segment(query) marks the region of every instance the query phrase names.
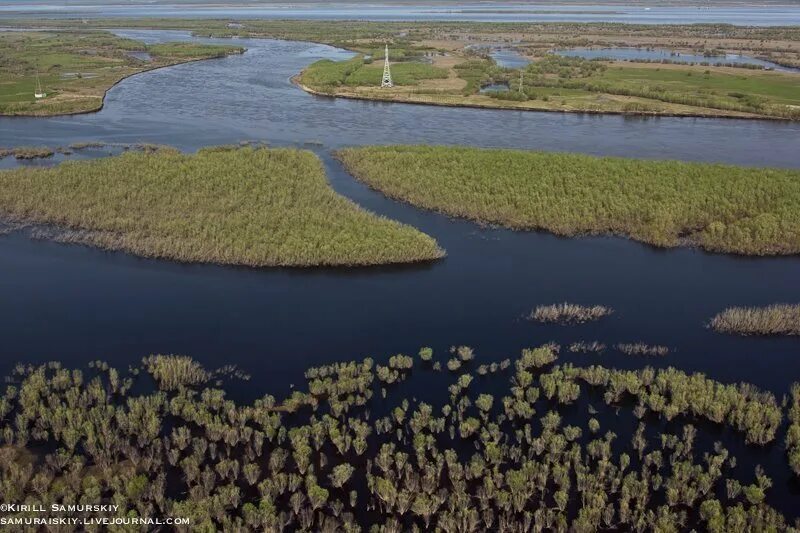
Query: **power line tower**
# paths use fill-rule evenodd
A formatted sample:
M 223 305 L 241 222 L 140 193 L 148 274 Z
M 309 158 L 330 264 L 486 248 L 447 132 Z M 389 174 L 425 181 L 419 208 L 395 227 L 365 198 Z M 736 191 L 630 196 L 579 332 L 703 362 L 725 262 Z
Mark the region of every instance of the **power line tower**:
M 393 84 L 390 69 L 389 59 L 388 44 L 386 44 L 385 49 L 385 53 L 384 70 L 381 84 L 381 88 L 392 88 Z

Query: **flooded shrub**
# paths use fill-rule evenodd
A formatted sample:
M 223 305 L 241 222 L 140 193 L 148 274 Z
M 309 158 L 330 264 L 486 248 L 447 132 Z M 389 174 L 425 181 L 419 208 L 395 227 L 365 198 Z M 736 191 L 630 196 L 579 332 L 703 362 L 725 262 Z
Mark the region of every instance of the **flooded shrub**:
M 193 526 L 212 531 L 364 531 L 373 530 L 510 531 L 529 521 L 528 530 L 594 531 L 601 530 L 729 530 L 729 523 L 744 531 L 791 531 L 784 517 L 768 504 L 772 480 L 758 467 L 754 478 L 740 471 L 726 447 L 700 439 L 693 418 L 708 420 L 743 432 L 748 443 L 772 443 L 783 416 L 774 396 L 749 385 L 728 385 L 673 369 L 628 371 L 566 365 L 540 370 L 554 361 L 557 346 L 545 345 L 522 352 L 498 397 L 483 391 L 488 378 L 428 376 L 450 384 L 452 394 L 438 406 L 397 395 L 402 388 L 393 387 L 374 403 L 371 393 L 381 388 L 378 373 L 403 373 L 405 369 L 376 365 L 369 359 L 318 366 L 305 371 L 308 390 L 296 390 L 281 400 L 268 395 L 249 403 L 232 401 L 221 388 L 187 388 L 200 365 L 182 356 L 145 357 L 142 369 L 156 373 L 167 386 L 154 390 L 117 386 L 135 377 L 96 361 L 85 372 L 55 364 L 18 366 L 0 394 L 0 490 L 5 498 L 23 501 L 43 499 L 53 503 L 114 502 L 121 516 L 141 512 L 191 518 Z M 601 429 L 600 420 L 614 420 L 615 431 L 623 431 L 625 418 L 617 413 L 632 405 L 671 420 L 668 426 L 637 415 L 629 439 Z M 589 420 L 568 406 L 588 387 L 597 387 L 610 406 L 589 409 Z M 793 387 L 789 418 L 793 429 L 799 418 L 800 386 Z M 796 455 L 797 431 L 790 429 L 786 442 L 790 459 Z M 395 366 L 405 367 L 405 356 L 395 356 Z M 23 517 L 12 511 L 3 518 Z
M 433 349 L 428 347 L 422 347 L 419 352 L 419 356 L 421 360 L 427 362 L 432 360 L 433 354 Z
M 473 360 L 475 356 L 474 351 L 471 347 L 467 346 L 458 346 L 458 347 L 451 349 L 451 353 L 455 353 L 462 362 L 467 362 Z
M 568 351 L 575 353 L 603 353 L 606 349 L 606 344 L 596 341 L 588 342 L 580 341 L 572 343 L 568 346 Z
M 202 366 L 191 358 L 186 356 L 168 355 L 154 355 L 144 358 L 143 363 L 147 372 L 151 374 L 162 390 L 174 390 L 181 386 L 195 386 L 203 384 L 209 379 L 209 375 Z
M 797 476 L 800 476 L 800 383 L 794 383 L 791 388 L 789 403 L 788 419 L 790 424 L 788 429 L 785 443 L 790 467 Z

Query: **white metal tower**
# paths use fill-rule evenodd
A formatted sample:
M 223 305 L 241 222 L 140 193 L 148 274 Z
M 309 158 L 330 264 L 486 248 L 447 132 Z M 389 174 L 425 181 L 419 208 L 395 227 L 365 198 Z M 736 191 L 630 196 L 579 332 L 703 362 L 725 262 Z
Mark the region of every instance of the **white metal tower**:
M 386 44 L 385 49 L 385 53 L 384 70 L 381 84 L 381 88 L 389 88 L 393 87 L 393 84 L 390 69 L 389 59 L 388 44 Z

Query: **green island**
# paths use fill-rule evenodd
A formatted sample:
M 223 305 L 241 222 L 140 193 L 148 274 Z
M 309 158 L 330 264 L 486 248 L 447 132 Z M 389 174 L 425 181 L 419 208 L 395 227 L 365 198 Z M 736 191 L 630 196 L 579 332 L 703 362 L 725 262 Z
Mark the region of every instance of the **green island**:
M 800 335 L 800 304 L 774 304 L 763 307 L 731 307 L 715 315 L 708 325 L 717 332 L 742 335 Z
M 800 68 L 800 30 L 796 27 L 752 27 L 721 24 L 653 25 L 594 23 L 387 22 L 350 21 L 246 20 L 138 19 L 100 19 L 85 21 L 84 27 L 177 29 L 192 31 L 196 36 L 270 38 L 319 42 L 356 51 L 356 58 L 336 63 L 326 60 L 313 64 L 294 78 L 301 87 L 315 93 L 345 97 L 440 105 L 568 112 L 790 119 L 800 119 L 800 74 L 734 63 L 717 65 L 706 62 L 682 64 L 677 56 L 660 60 L 614 61 L 561 57 L 556 52 L 572 48 L 620 48 L 658 49 L 709 57 L 736 53 L 790 68 Z M 502 68 L 488 54 L 496 47 L 512 50 L 534 62 L 521 69 Z M 60 28 L 77 21 L 63 20 L 8 20 L 3 25 L 22 28 Z M 389 43 L 395 86 L 389 90 L 379 88 L 384 44 Z M 506 83 L 510 90 L 481 92 L 483 87 Z
M 189 156 L 168 148 L 148 152 L 129 152 L 118 156 L 86 161 L 68 161 L 51 168 L 19 168 L 0 172 L 0 212 L 6 218 L 25 223 L 56 226 L 55 238 L 146 256 L 182 261 L 256 266 L 349 266 L 417 262 L 437 259 L 445 255 L 432 238 L 410 227 L 369 213 L 332 190 L 320 161 L 312 152 L 292 149 L 212 147 Z
M 752 255 L 784 255 L 800 253 L 800 171 L 672 161 L 655 161 L 573 154 L 461 147 L 386 146 L 343 149 L 336 154 L 355 177 L 390 197 L 450 215 L 521 230 L 546 230 L 562 236 L 619 234 L 657 247 L 696 246 L 708 251 Z
M 243 52 L 242 47 L 183 43 L 168 43 L 149 45 L 130 39 L 120 38 L 108 32 L 96 30 L 64 31 L 0 32 L 0 115 L 23 115 L 46 116 L 96 111 L 101 108 L 106 91 L 121 80 L 136 73 L 195 60 L 215 58 Z M 37 99 L 35 94 L 40 86 L 45 96 Z
M 334 62 L 323 60 L 309 66 L 296 80 L 302 87 L 314 93 L 343 97 L 453 106 L 500 108 L 542 111 L 583 112 L 689 116 L 722 116 L 746 118 L 771 118 L 800 119 L 800 74 L 738 69 L 733 67 L 689 66 L 674 64 L 613 62 L 560 56 L 549 54 L 524 68 L 516 70 L 497 66 L 491 58 L 463 56 L 451 52 L 433 59 L 433 66 L 408 60 L 394 64 L 393 68 L 399 75 L 392 88 L 381 88 L 382 63 L 375 61 L 368 64 L 362 56 L 346 61 Z M 481 91 L 484 86 L 506 86 L 503 90 Z M 415 76 L 406 75 L 410 70 Z
M 53 516 L 50 504 L 112 504 L 118 506 L 112 517 L 169 516 L 187 518 L 192 522 L 176 531 L 423 531 L 516 531 L 519 523 L 534 531 L 593 531 L 610 529 L 667 532 L 696 529 L 714 532 L 745 531 L 798 531 L 768 503 L 772 480 L 760 466 L 743 469 L 722 443 L 700 439 L 708 425 L 726 429 L 726 438 L 759 448 L 776 442 L 785 411 L 774 396 L 747 384 L 729 385 L 674 369 L 628 371 L 557 364 L 559 347 L 550 345 L 524 350 L 515 362 L 492 363 L 485 375 L 473 377 L 474 351 L 463 346 L 456 351 L 463 365 L 455 372 L 435 371 L 433 350 L 422 348 L 418 359 L 399 353 L 381 365 L 370 358 L 307 369 L 305 386 L 280 399 L 268 394 L 249 404 L 228 400 L 222 382 L 248 377 L 233 367 L 210 371 L 187 356 L 153 355 L 125 372 L 95 360 L 84 369 L 63 368 L 61 364 L 19 365 L 4 385 L 0 401 L 0 488 L 5 498 L 18 503 L 49 502 L 45 512 L 10 511 L 5 519 Z M 429 372 L 446 392 L 437 404 L 400 396 L 400 383 Z M 797 471 L 799 385 L 794 385 L 788 414 L 787 465 Z M 631 440 L 621 441 L 614 429 L 630 428 Z

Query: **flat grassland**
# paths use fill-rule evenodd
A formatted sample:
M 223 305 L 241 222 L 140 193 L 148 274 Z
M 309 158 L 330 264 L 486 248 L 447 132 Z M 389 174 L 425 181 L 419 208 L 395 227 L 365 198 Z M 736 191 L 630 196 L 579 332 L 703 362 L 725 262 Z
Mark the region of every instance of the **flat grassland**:
M 54 32 L 0 32 L 0 115 L 32 115 L 41 116 L 87 112 L 100 109 L 107 90 L 121 79 L 143 71 L 189 61 L 218 57 L 243 51 L 241 47 L 182 43 L 167 43 L 149 46 L 135 40 L 120 38 L 104 31 Z M 37 71 L 46 97 L 38 100 L 34 98 Z M 136 57 L 136 52 L 148 54 L 142 59 Z
M 710 251 L 752 255 L 800 254 L 800 171 L 669 161 L 654 161 L 569 154 L 457 147 L 390 146 L 344 149 L 336 154 L 355 177 L 391 197 L 448 214 L 516 229 L 545 230 L 561 235 L 615 234 L 661 247 L 692 245 Z
M 432 65 L 412 61 L 396 62 L 392 67 L 400 81 L 391 89 L 380 89 L 380 70 L 373 65 L 364 65 L 360 57 L 341 62 L 321 61 L 311 65 L 297 78 L 302 86 L 315 92 L 344 97 L 444 105 L 571 112 L 577 112 L 800 119 L 800 74 L 739 68 L 649 63 L 614 62 L 565 57 L 547 54 L 522 69 L 500 68 L 489 58 L 451 52 L 433 58 Z M 481 92 L 481 87 L 505 83 L 510 90 Z M 415 76 L 405 75 L 410 70 Z
M 201 262 L 255 266 L 375 265 L 433 260 L 444 255 L 433 239 L 411 227 L 371 214 L 335 193 L 328 183 L 321 163 L 313 153 L 294 149 L 236 148 L 216 147 L 189 156 L 170 149 L 150 153 L 132 153 L 90 161 L 72 161 L 50 168 L 22 168 L 0 172 L 0 213 L 13 219 L 68 228 L 61 239 L 153 257 L 189 262 Z

